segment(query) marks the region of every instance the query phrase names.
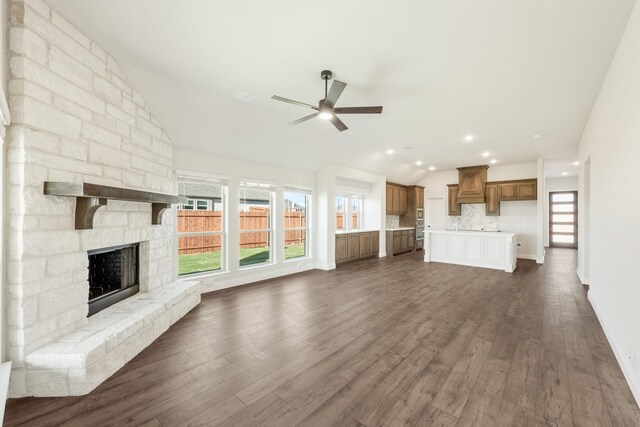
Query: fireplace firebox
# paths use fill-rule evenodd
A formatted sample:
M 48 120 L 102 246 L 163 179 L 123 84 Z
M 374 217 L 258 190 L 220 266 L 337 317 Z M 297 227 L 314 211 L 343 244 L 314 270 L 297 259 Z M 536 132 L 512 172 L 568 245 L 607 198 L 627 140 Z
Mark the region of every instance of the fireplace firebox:
M 104 248 L 88 251 L 89 265 L 89 296 L 88 300 L 90 316 L 139 292 L 139 243 Z

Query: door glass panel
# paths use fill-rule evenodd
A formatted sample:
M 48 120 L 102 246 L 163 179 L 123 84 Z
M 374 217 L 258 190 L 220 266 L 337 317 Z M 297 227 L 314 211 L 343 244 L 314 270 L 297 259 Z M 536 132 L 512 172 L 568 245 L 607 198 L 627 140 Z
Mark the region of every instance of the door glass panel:
M 573 244 L 574 242 L 574 236 L 572 235 L 558 235 L 554 234 L 553 236 L 552 234 L 552 241 L 555 243 L 564 243 Z
M 552 202 L 570 202 L 574 201 L 574 194 L 572 193 L 554 193 L 556 194 L 552 194 Z
M 554 214 L 552 217 L 552 222 L 560 222 L 564 223 L 566 222 L 573 223 L 574 221 L 574 215 L 572 214 Z
M 553 205 L 552 206 L 552 211 L 555 212 L 573 212 L 575 208 L 573 204 L 555 204 Z
M 552 227 L 552 232 L 573 233 L 574 231 L 574 225 L 572 224 L 553 224 Z

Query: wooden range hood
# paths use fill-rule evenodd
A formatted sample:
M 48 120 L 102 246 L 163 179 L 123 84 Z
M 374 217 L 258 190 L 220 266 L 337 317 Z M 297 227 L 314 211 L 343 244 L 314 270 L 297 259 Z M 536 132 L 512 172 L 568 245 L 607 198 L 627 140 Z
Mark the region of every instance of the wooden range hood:
M 459 172 L 459 182 L 457 198 L 457 203 L 462 204 L 485 203 L 485 185 L 487 181 L 487 173 L 488 165 L 457 168 Z

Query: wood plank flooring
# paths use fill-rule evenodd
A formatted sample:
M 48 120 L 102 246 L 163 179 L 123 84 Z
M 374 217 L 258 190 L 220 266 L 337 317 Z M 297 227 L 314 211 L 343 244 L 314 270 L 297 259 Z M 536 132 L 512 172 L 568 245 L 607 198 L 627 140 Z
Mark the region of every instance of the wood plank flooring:
M 81 397 L 12 399 L 8 402 L 4 425 L 134 426 L 380 426 L 412 425 L 423 426 L 522 426 L 547 425 L 640 426 L 640 412 L 575 273 L 576 251 L 569 249 L 551 249 L 544 267 L 521 259 L 514 274 L 491 270 L 423 262 L 421 253 L 361 261 L 328 272 L 314 271 L 205 295 L 202 303 L 150 346 L 89 395 Z

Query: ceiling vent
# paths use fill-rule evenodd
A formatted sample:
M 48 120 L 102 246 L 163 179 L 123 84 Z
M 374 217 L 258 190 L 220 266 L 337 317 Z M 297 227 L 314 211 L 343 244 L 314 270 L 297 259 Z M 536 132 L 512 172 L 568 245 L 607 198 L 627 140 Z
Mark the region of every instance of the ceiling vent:
M 231 95 L 235 98 L 245 102 L 250 103 L 254 101 L 257 97 L 254 95 L 247 92 L 243 90 L 237 90 Z

